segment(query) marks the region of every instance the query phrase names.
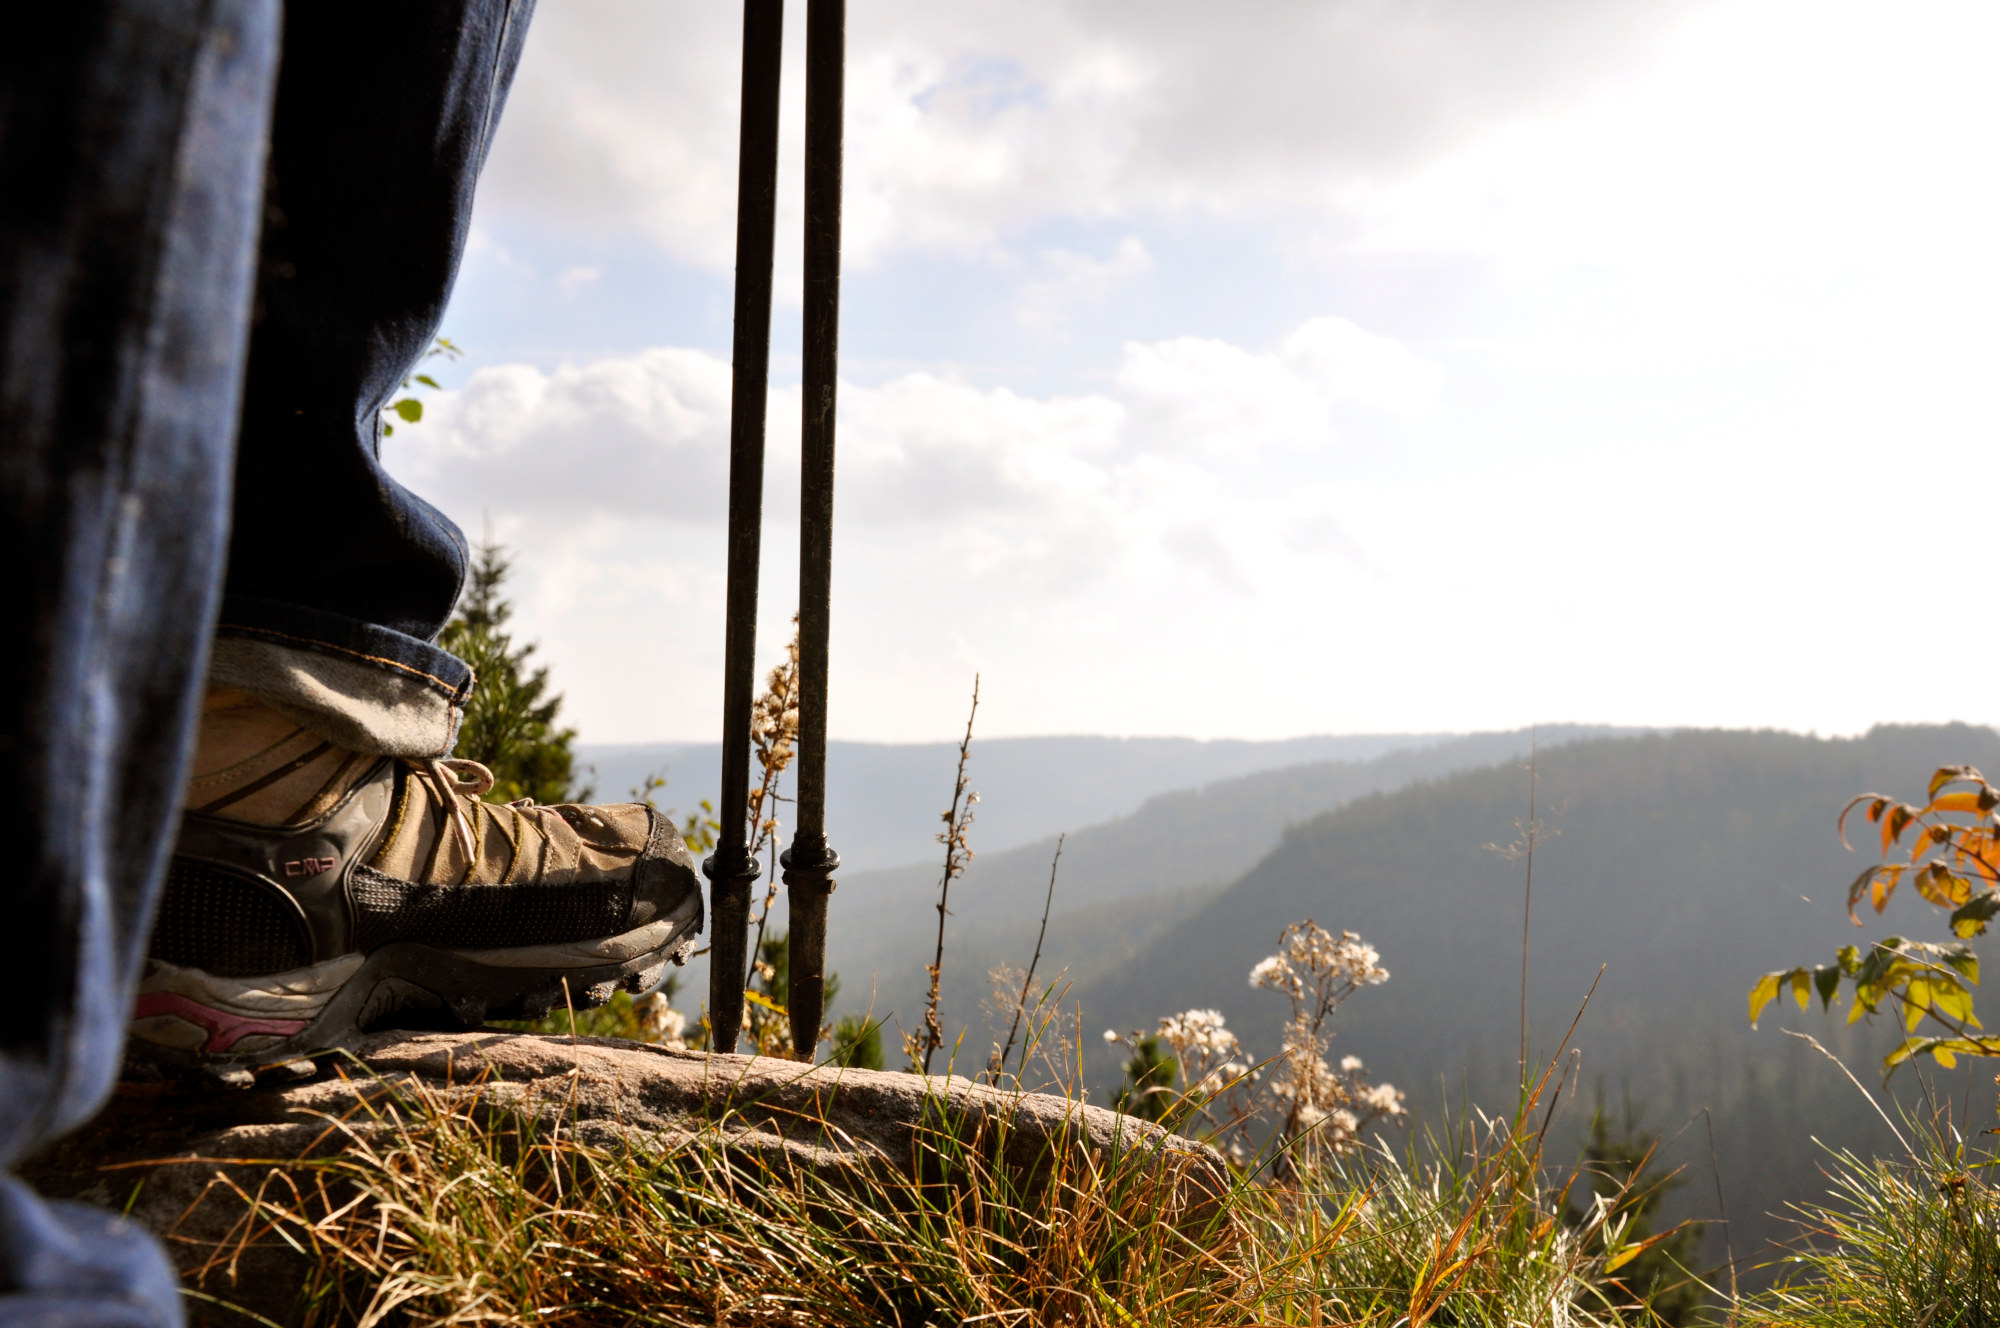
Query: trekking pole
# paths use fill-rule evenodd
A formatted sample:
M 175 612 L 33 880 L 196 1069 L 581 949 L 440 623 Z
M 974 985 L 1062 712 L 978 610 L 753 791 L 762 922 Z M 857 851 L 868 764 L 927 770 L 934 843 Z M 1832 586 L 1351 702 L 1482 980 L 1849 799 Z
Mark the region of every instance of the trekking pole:
M 740 130 L 733 357 L 720 826 L 716 850 L 702 865 L 711 883 L 710 1018 L 712 1051 L 734 1052 L 741 1031 L 746 940 L 751 888 L 761 872 L 748 847 L 748 771 L 750 754 L 773 272 L 783 0 L 745 0 Z
M 806 102 L 802 463 L 800 555 L 800 732 L 797 783 L 797 831 L 782 859 L 790 915 L 788 1004 L 795 1056 L 812 1060 L 822 1021 L 827 901 L 840 860 L 825 836 L 825 776 L 839 298 L 844 91 L 845 0 L 808 0 L 806 51 Z

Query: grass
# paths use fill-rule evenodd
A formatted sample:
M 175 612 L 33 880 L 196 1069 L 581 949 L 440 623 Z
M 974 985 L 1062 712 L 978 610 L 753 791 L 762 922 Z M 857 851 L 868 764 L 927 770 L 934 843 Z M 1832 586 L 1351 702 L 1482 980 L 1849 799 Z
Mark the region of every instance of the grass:
M 884 1168 L 815 1173 L 733 1148 L 727 1119 L 643 1148 L 608 1149 L 580 1141 L 561 1123 L 417 1087 L 383 1088 L 361 1118 L 335 1124 L 350 1137 L 340 1155 L 278 1164 L 248 1199 L 256 1210 L 242 1228 L 305 1251 L 312 1265 L 291 1320 L 301 1324 L 796 1325 L 1338 1325 L 1610 1325 L 1643 1316 L 1606 1267 L 1619 1256 L 1620 1199 L 1601 1205 L 1579 1225 L 1563 1216 L 1566 1186 L 1549 1182 L 1532 1116 L 1478 1122 L 1398 1152 L 1376 1145 L 1274 1181 L 1271 1156 L 1246 1169 L 1210 1164 L 1185 1183 L 1189 1160 L 1138 1146 L 1114 1157 L 1059 1141 L 1027 1172 L 996 1165 L 997 1141 L 942 1115 L 923 1133 L 909 1174 Z
M 1972 1145 L 1947 1121 L 1919 1123 L 1909 1155 L 1899 1160 L 1864 1159 L 1845 1151 L 1830 1151 L 1828 1201 L 1796 1206 L 1802 1230 L 1797 1249 L 1782 1260 L 1786 1279 L 1772 1291 L 1745 1299 L 1733 1317 L 1737 1323 L 1768 1328 L 1991 1328 L 2000 1327 L 2000 1194 L 1990 1176 L 1998 1160 L 1989 1144 Z

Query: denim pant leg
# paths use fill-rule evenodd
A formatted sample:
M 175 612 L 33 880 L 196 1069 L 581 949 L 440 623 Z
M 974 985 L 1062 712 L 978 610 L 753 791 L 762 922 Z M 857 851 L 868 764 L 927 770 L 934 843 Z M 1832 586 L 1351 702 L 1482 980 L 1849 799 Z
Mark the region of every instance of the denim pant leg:
M 0 1035 L 0 1164 L 8 1164 L 93 1115 L 110 1092 L 171 837 L 223 574 L 232 447 L 244 355 L 265 132 L 279 48 L 277 0 L 70 0 L 13 7 L 0 25 L 0 563 L 8 572 L 15 625 L 0 656 L 0 820 L 9 857 L 0 958 L 10 984 Z M 99 1210 L 41 1201 L 17 1180 L 0 1175 L 0 1325 L 172 1325 L 182 1318 L 171 1267 L 153 1241 Z
M 387 475 L 381 464 L 381 411 L 436 336 L 469 230 L 475 186 L 519 58 L 533 0 L 351 0 L 289 6 L 273 127 L 254 326 L 244 404 L 225 602 L 211 677 L 218 683 L 247 690 L 342 747 L 410 758 L 448 755 L 473 678 L 464 664 L 431 644 L 460 594 L 467 563 L 466 541 L 453 523 Z

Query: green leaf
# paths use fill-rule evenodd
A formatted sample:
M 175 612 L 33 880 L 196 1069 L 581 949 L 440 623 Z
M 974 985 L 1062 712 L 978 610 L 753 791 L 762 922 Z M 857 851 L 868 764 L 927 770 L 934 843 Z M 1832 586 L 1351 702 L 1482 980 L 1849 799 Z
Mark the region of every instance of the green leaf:
M 438 389 L 440 386 L 438 382 L 430 376 L 425 374 L 418 374 L 414 376 L 414 381 L 432 389 Z
M 1956 1037 L 1920 1038 L 1913 1037 L 1907 1039 L 1884 1059 L 1884 1070 L 1891 1070 L 1917 1055 L 1929 1053 L 1938 1065 L 1945 1068 L 1953 1068 L 1957 1055 L 1984 1057 L 2000 1056 L 2000 1040 Z
M 1969 945 L 1949 945 L 1940 948 L 1939 955 L 1945 965 L 1974 985 L 1978 985 L 1980 978 L 1979 958 Z
M 1792 993 L 1799 1007 L 1803 1011 L 1809 1008 L 1809 1000 L 1812 984 L 1812 973 L 1804 967 L 1800 967 L 1790 972 L 1789 981 Z
M 1823 1010 L 1828 1009 L 1836 996 L 1842 974 L 1838 965 L 1824 965 L 1814 971 L 1814 981 L 1822 1002 Z
M 1953 933 L 1963 939 L 1985 934 L 1990 919 L 2000 914 L 2000 891 L 1988 890 L 1975 896 L 1949 916 Z
M 410 423 L 420 422 L 423 414 L 423 403 L 415 398 L 405 397 L 393 403 L 392 408 L 401 418 Z

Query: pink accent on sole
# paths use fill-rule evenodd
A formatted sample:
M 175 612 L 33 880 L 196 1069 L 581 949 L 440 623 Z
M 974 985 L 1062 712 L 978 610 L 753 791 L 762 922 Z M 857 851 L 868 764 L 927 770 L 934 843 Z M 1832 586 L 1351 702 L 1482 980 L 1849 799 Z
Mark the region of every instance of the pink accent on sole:
M 209 1036 L 201 1050 L 205 1053 L 224 1053 L 243 1037 L 261 1034 L 294 1035 L 307 1026 L 308 1020 L 264 1019 L 237 1015 L 207 1006 L 175 993 L 151 993 L 140 997 L 134 1011 L 134 1018 L 168 1015 L 180 1018 L 207 1030 Z

